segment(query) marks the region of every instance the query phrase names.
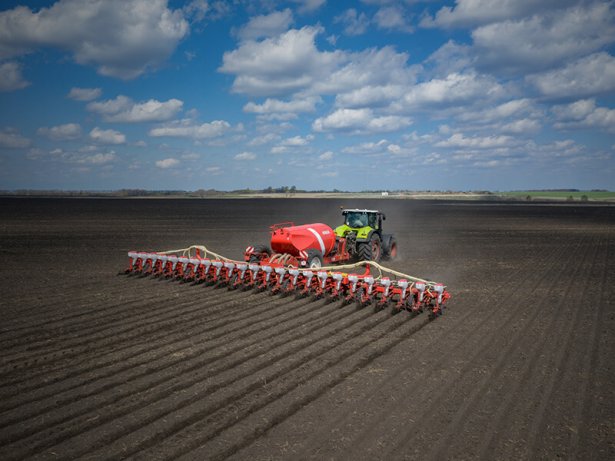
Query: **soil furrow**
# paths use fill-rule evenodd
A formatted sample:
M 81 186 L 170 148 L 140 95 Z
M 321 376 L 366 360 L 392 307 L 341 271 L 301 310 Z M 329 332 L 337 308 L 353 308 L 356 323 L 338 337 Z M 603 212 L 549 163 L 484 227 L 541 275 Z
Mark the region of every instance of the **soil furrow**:
M 100 355 L 102 357 L 112 354 L 112 359 L 101 362 L 94 362 L 90 360 L 83 360 L 78 363 L 74 363 L 69 374 L 64 369 L 55 377 L 44 371 L 41 375 L 42 387 L 47 390 L 53 387 L 50 385 L 59 382 L 65 383 L 69 379 L 75 379 L 68 386 L 69 388 L 82 386 L 87 383 L 104 377 L 115 376 L 126 370 L 132 370 L 141 365 L 148 366 L 154 358 L 166 357 L 170 352 L 166 350 L 154 357 L 150 353 L 174 343 L 181 343 L 185 349 L 193 347 L 192 341 L 196 339 L 201 335 L 205 335 L 202 339 L 213 340 L 221 337 L 225 338 L 236 332 L 243 332 L 244 325 L 254 325 L 263 324 L 263 328 L 268 328 L 267 323 L 273 318 L 285 314 L 287 305 L 280 300 L 277 304 L 273 303 L 252 309 L 251 314 L 244 314 L 244 307 L 238 315 L 232 313 L 217 322 L 208 323 L 204 326 L 196 326 L 177 332 L 165 332 L 159 337 L 147 337 L 141 342 L 145 346 L 136 350 L 130 350 L 141 344 L 133 342 L 124 348 L 115 348 L 111 351 L 102 351 Z M 16 395 L 21 396 L 27 391 L 35 391 L 40 387 L 35 380 L 30 386 L 20 386 Z M 90 372 L 94 372 L 92 376 L 84 379 L 79 376 Z M 124 349 L 128 350 L 128 356 L 118 356 Z M 88 363 L 88 368 L 80 368 L 80 363 Z M 190 338 L 187 345 L 184 341 L 186 337 Z M 137 357 L 141 358 L 139 362 L 133 361 Z M 300 306 L 308 301 L 299 301 Z M 165 338 L 168 342 L 160 342 Z M 109 369 L 101 373 L 102 369 Z M 5 405 L 1 408 L 6 409 L 6 401 Z M 259 319 L 255 323 L 254 319 Z M 179 362 L 183 358 L 178 358 Z M 28 381 L 32 381 L 31 377 Z
M 464 432 L 464 426 L 481 425 L 473 419 L 488 415 L 491 424 L 484 424 L 488 428 L 477 448 L 477 457 L 492 457 L 490 442 L 496 430 L 506 433 L 511 422 L 509 418 L 513 408 L 523 402 L 534 403 L 541 401 L 540 393 L 549 394 L 550 383 L 535 383 L 528 389 L 522 389 L 532 375 L 540 372 L 539 367 L 557 369 L 565 358 L 565 352 L 570 344 L 574 326 L 583 313 L 581 309 L 570 312 L 570 302 L 561 303 L 554 309 L 545 305 L 555 293 L 563 292 L 563 299 L 567 299 L 582 286 L 581 279 L 583 261 L 594 259 L 587 252 L 583 252 L 582 257 L 577 262 L 574 272 L 573 282 L 562 287 L 557 283 L 557 279 L 550 279 L 549 292 L 536 301 L 535 306 L 541 313 L 529 327 L 523 331 L 519 339 L 527 342 L 529 347 L 524 348 L 522 356 L 518 358 L 518 340 L 509 347 L 499 352 L 501 358 L 497 367 L 490 372 L 489 379 L 476 387 L 457 411 L 455 416 L 429 454 L 432 459 L 440 459 L 446 456 L 460 456 L 453 450 L 457 447 L 443 441 L 450 440 L 453 433 Z M 506 396 L 493 398 L 493 389 L 502 389 L 505 385 L 508 389 Z M 551 337 L 550 331 L 560 332 L 556 338 Z M 572 322 L 568 317 L 573 315 L 576 318 Z M 545 362 L 553 361 L 552 365 Z
M 506 354 L 501 354 L 500 350 L 512 351 L 524 344 L 524 337 L 518 334 L 513 337 L 503 336 L 502 331 L 507 322 L 495 327 L 488 336 L 482 337 L 481 345 L 473 345 L 468 349 L 475 351 L 471 358 L 462 357 L 467 364 L 454 378 L 454 382 L 442 383 L 439 390 L 429 396 L 430 405 L 426 407 L 422 415 L 415 415 L 416 419 L 422 426 L 438 428 L 442 426 L 437 419 L 445 417 L 435 409 L 439 407 L 448 408 L 448 413 L 446 427 L 450 425 L 450 421 L 457 415 L 459 410 L 463 411 L 469 404 L 466 396 L 469 391 L 473 395 L 477 395 L 476 390 L 483 383 L 483 387 L 495 373 L 499 373 L 506 364 Z M 531 327 L 533 323 L 541 314 L 540 310 L 533 308 L 537 290 L 543 289 L 545 281 L 554 280 L 559 274 L 563 274 L 567 269 L 561 262 L 560 258 L 556 256 L 553 262 L 553 267 L 531 282 L 531 287 L 508 298 L 507 302 L 498 305 L 497 314 L 504 312 L 512 313 L 509 321 L 517 317 L 524 316 L 515 321 L 518 331 L 523 331 L 523 327 Z M 399 439 L 403 442 L 391 451 L 391 455 L 405 453 L 408 447 L 416 443 L 416 437 L 411 426 L 408 432 Z M 574 249 L 562 248 L 559 253 L 567 258 L 571 258 L 571 254 L 582 256 L 584 248 L 578 242 L 574 242 Z M 434 429 L 429 435 L 431 442 L 422 439 L 421 443 L 428 443 L 429 448 L 440 440 L 441 432 Z M 465 348 L 455 350 L 456 354 L 463 353 Z M 479 364 L 487 363 L 488 367 L 479 368 Z M 463 391 L 463 396 L 459 395 Z
M 107 411 L 112 406 L 117 406 L 123 411 L 131 411 L 137 407 L 134 402 L 129 402 L 129 397 L 134 394 L 141 396 L 136 405 L 142 406 L 153 400 L 162 399 L 174 385 L 177 390 L 213 376 L 217 373 L 239 365 L 251 356 L 263 354 L 263 346 L 258 344 L 261 339 L 241 340 L 247 331 L 243 330 L 235 335 L 224 335 L 221 341 L 207 341 L 201 344 L 188 355 L 182 355 L 170 363 L 166 357 L 157 364 L 149 361 L 139 375 L 135 375 L 132 368 L 126 375 L 118 374 L 111 376 L 108 381 L 95 380 L 88 386 L 80 385 L 77 394 L 73 388 L 47 398 L 48 402 L 37 402 L 34 415 L 28 415 L 20 406 L 14 409 L 13 416 L 8 412 L 2 415 L 2 426 L 15 424 L 1 436 L 3 440 L 14 441 L 32 434 L 52 424 L 57 425 L 105 405 Z M 303 329 L 312 322 L 323 325 L 332 318 L 341 317 L 340 313 L 333 312 L 323 319 L 323 314 L 307 305 L 290 312 L 277 322 L 264 321 L 265 326 L 261 331 L 274 330 L 265 336 L 261 340 L 287 336 L 299 327 Z M 57 405 L 62 405 L 62 411 L 55 411 L 53 416 L 44 415 L 33 421 L 27 419 L 43 414 L 49 409 L 54 410 Z M 238 351 L 243 351 L 243 356 L 233 362 L 230 357 Z M 157 396 L 154 389 L 158 386 L 165 388 L 163 395 Z M 93 395 L 96 399 L 91 402 L 79 402 Z M 217 368 L 211 365 L 221 361 L 225 362 Z M 147 398 L 143 399 L 141 393 L 147 391 Z M 108 390 L 112 391 L 106 396 Z
M 146 445 L 160 438 L 160 430 L 163 434 L 172 434 L 206 415 L 217 411 L 241 398 L 247 398 L 264 385 L 295 371 L 296 367 L 301 367 L 308 361 L 313 361 L 315 357 L 326 353 L 332 348 L 358 337 L 383 321 L 386 317 L 369 316 L 352 327 L 343 329 L 337 334 L 299 350 L 295 355 L 284 356 L 284 360 L 273 362 L 265 361 L 262 368 L 256 372 L 245 373 L 241 366 L 204 381 L 197 383 L 174 394 L 167 399 L 155 402 L 139 411 L 130 413 L 121 419 L 117 419 L 112 423 L 80 435 L 80 439 L 93 437 L 98 441 L 91 446 L 102 444 L 110 454 L 112 447 L 125 447 L 124 437 L 129 437 L 133 446 Z M 249 369 L 251 363 L 247 362 L 243 365 Z M 70 439 L 66 445 L 72 445 Z M 218 389 L 211 393 L 212 388 Z

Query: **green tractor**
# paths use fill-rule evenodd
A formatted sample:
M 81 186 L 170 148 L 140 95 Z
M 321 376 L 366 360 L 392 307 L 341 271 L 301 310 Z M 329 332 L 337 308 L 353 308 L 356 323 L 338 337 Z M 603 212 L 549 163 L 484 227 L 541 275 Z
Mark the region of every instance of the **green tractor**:
M 348 253 L 359 260 L 368 261 L 374 261 L 378 262 L 382 259 L 394 259 L 397 255 L 397 243 L 392 234 L 384 234 L 382 228 L 382 223 L 386 218 L 385 214 L 377 210 L 353 209 L 343 209 L 342 214 L 344 217 L 344 224 L 339 226 L 335 230 L 335 234 L 338 239 L 345 239 Z

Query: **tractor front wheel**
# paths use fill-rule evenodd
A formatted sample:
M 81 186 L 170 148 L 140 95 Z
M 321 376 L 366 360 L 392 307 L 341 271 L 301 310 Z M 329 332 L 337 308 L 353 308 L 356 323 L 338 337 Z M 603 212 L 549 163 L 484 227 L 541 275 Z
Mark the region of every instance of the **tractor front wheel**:
M 383 247 L 383 253 L 382 258 L 388 260 L 392 260 L 396 259 L 397 255 L 397 243 L 395 238 L 391 236 L 388 241 L 386 246 Z

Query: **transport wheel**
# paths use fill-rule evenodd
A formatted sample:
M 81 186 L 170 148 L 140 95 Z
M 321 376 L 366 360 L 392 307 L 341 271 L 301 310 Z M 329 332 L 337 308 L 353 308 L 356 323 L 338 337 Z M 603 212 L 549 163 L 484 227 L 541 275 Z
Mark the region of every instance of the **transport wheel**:
M 272 252 L 268 245 L 255 245 L 254 250 L 249 259 L 249 263 L 259 263 L 262 258 L 262 255 L 265 254 L 268 256 L 271 256 Z
M 320 269 L 323 265 L 323 259 L 322 254 L 319 250 L 309 249 L 307 252 L 307 267 L 310 269 Z

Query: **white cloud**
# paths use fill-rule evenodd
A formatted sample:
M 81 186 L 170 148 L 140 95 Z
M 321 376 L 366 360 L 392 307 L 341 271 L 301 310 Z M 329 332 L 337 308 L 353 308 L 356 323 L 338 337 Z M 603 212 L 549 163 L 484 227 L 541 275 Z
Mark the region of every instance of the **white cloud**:
M 330 74 L 339 58 L 340 53 L 319 52 L 316 47 L 314 41 L 316 34 L 321 30 L 313 27 L 305 27 L 299 30 L 291 30 L 275 38 L 269 38 L 260 42 L 252 41 L 243 42 L 236 50 L 224 53 L 222 66 L 219 71 L 236 75 L 232 88 L 234 92 L 260 96 L 287 94 L 311 87 L 317 81 Z
M 558 98 L 573 98 L 596 95 L 615 91 L 615 58 L 606 52 L 599 52 L 570 63 L 562 68 L 529 76 L 525 80 L 534 85 L 544 96 Z
M 75 123 L 70 123 L 56 126 L 50 128 L 46 127 L 41 127 L 38 131 L 37 129 L 37 134 L 47 137 L 52 140 L 68 140 L 77 139 L 81 136 L 82 132 L 80 124 Z
M 178 159 L 174 158 L 167 158 L 165 159 L 156 161 L 155 164 L 158 168 L 164 169 L 168 169 L 176 166 L 180 163 Z
M 454 7 L 445 6 L 440 9 L 434 17 L 426 16 L 421 23 L 422 27 L 462 27 L 471 26 L 509 19 L 514 19 L 574 4 L 579 0 L 543 0 L 539 1 L 533 0 L 457 0 Z
M 408 66 L 409 54 L 397 52 L 394 47 L 372 48 L 360 52 L 318 51 L 315 42 L 315 36 L 322 30 L 311 27 L 305 27 L 299 30 L 291 30 L 274 39 L 267 39 L 260 42 L 250 41 L 244 42 L 234 51 L 225 53 L 223 66 L 219 70 L 226 73 L 234 74 L 233 91 L 254 96 L 272 96 L 294 94 L 294 101 L 301 100 L 318 95 L 337 95 L 342 102 L 341 95 L 366 87 L 374 88 L 374 104 L 383 103 L 376 98 L 392 97 L 386 89 L 395 87 L 404 87 L 415 83 L 419 66 Z M 250 102 L 244 110 L 264 110 L 265 108 Z
M 315 112 L 315 105 L 322 100 L 317 97 L 308 97 L 300 99 L 298 98 L 288 101 L 284 101 L 276 99 L 267 98 L 264 103 L 258 104 L 251 102 L 247 103 L 243 108 L 244 112 L 260 114 L 283 113 L 290 113 L 311 112 Z
M 478 66 L 500 72 L 504 71 L 526 73 L 530 71 L 535 72 L 556 66 L 573 58 L 582 56 L 600 49 L 604 46 L 615 41 L 615 14 L 608 3 L 596 3 L 591 5 L 584 4 L 565 10 L 556 10 L 515 21 L 509 20 L 484 26 L 473 31 L 474 51 Z
M 500 129 L 504 132 L 518 134 L 527 134 L 539 132 L 542 126 L 539 120 L 535 119 L 523 118 L 506 123 L 501 125 Z
M 313 139 L 312 135 L 305 136 L 307 137 L 296 136 L 289 138 L 286 139 L 281 142 L 281 145 L 293 147 L 302 146 L 308 145 Z
M 222 173 L 222 168 L 218 166 L 212 166 L 206 168 L 206 172 L 213 175 L 218 175 Z
M 403 85 L 386 85 L 376 86 L 369 85 L 344 93 L 339 94 L 336 98 L 336 105 L 340 107 L 352 108 L 384 106 L 401 98 L 408 91 L 408 87 Z
M 189 119 L 186 119 L 172 122 L 160 127 L 154 128 L 149 131 L 149 135 L 155 137 L 160 137 L 164 136 L 173 137 L 184 137 L 196 139 L 202 139 L 213 138 L 221 136 L 231 128 L 230 124 L 225 121 L 217 120 L 209 123 L 195 124 L 193 120 Z
M 359 134 L 364 134 L 395 131 L 410 125 L 411 121 L 408 117 L 396 116 L 375 116 L 372 110 L 364 108 L 362 109 L 339 109 L 328 115 L 317 119 L 313 123 L 312 127 L 316 132 L 337 131 L 348 131 Z
M 169 10 L 166 0 L 59 0 L 51 6 L 35 12 L 23 6 L 0 12 L 0 58 L 20 55 L 45 47 L 53 47 L 70 52 L 77 63 L 96 66 L 99 74 L 127 79 L 136 77 L 149 69 L 159 66 L 174 50 L 180 40 L 188 33 L 189 27 L 181 10 Z
M 247 24 L 239 30 L 238 35 L 241 40 L 256 40 L 268 37 L 274 37 L 288 30 L 293 21 L 292 13 L 290 9 L 286 9 L 282 11 L 277 11 L 267 15 L 262 15 L 251 18 Z
M 76 163 L 87 164 L 101 165 L 113 162 L 117 158 L 114 152 L 107 153 L 98 153 L 82 157 L 76 160 Z
M 416 81 L 417 67 L 406 65 L 410 55 L 406 53 L 400 53 L 390 46 L 386 46 L 380 49 L 372 48 L 356 53 L 339 54 L 335 70 L 315 82 L 311 90 L 313 93 L 336 94 L 345 93 L 365 87 L 391 87 L 395 85 L 407 86 L 411 85 Z
M 177 99 L 173 99 L 163 102 L 153 99 L 140 103 L 136 103 L 126 96 L 120 95 L 114 99 L 100 102 L 92 102 L 88 104 L 87 108 L 91 111 L 103 116 L 104 120 L 110 122 L 124 122 L 129 123 L 146 122 L 165 121 L 174 117 L 183 108 L 183 102 Z
M 389 143 L 385 138 L 377 142 L 369 142 L 347 147 L 343 149 L 343 153 L 354 154 L 370 154 L 375 153 L 382 152 L 386 150 Z
M 91 101 L 100 97 L 103 91 L 99 88 L 86 88 L 72 87 L 68 95 L 68 98 L 79 101 Z
M 514 120 L 511 122 L 503 124 L 500 128 L 503 131 L 507 133 L 514 133 L 518 134 L 531 133 L 535 133 L 539 131 L 542 126 L 539 120 L 527 118 L 522 118 L 524 119 Z
M 405 11 L 398 5 L 397 5 L 380 8 L 374 17 L 374 21 L 380 29 L 394 30 L 408 33 L 413 32 L 414 28 L 410 24 L 409 20 L 406 16 Z
M 604 107 L 597 107 L 595 99 L 583 99 L 575 102 L 571 104 L 554 106 L 552 109 L 557 121 L 553 126 L 558 129 L 577 129 L 582 128 L 603 129 L 612 133 L 615 133 L 615 109 L 611 109 Z
M 126 136 L 122 133 L 111 129 L 105 130 L 95 127 L 90 131 L 89 136 L 93 141 L 103 144 L 122 144 L 126 142 Z
M 340 15 L 334 18 L 334 23 L 342 23 L 344 26 L 344 33 L 349 36 L 360 35 L 366 32 L 370 22 L 369 19 L 364 12 L 358 13 L 356 9 L 350 8 Z
M 0 92 L 6 92 L 24 88 L 30 84 L 23 78 L 21 64 L 11 61 L 9 62 L 0 63 Z
M 276 141 L 280 139 L 280 136 L 274 133 L 267 133 L 267 134 L 253 138 L 248 144 L 248 145 L 253 146 L 258 146 Z
M 446 140 L 440 141 L 434 144 L 436 147 L 457 148 L 489 149 L 509 146 L 515 143 L 515 139 L 510 136 L 503 136 L 505 135 L 481 137 L 479 136 L 467 137 L 460 133 L 455 133 Z
M 493 107 L 488 107 L 478 111 L 465 111 L 459 115 L 459 119 L 465 121 L 482 121 L 484 122 L 503 119 L 524 114 L 537 114 L 538 112 L 532 100 L 528 98 L 523 98 L 521 99 L 511 100 Z
M 254 160 L 256 159 L 256 154 L 246 151 L 233 156 L 235 160 L 245 161 Z
M 450 105 L 487 100 L 500 97 L 505 94 L 504 88 L 492 77 L 473 73 L 462 74 L 458 73 L 452 73 L 443 78 L 437 78 L 417 84 L 409 89 L 399 104 L 403 107 L 411 109 L 442 105 Z
M 13 129 L 9 128 L 5 128 L 0 131 L 0 148 L 5 148 L 9 149 L 18 148 L 26 148 L 31 145 L 31 141 L 21 135 Z
M 327 151 L 318 156 L 319 160 L 326 161 L 332 160 L 334 155 L 332 151 Z
M 294 3 L 299 4 L 298 11 L 301 13 L 309 13 L 314 11 L 321 7 L 327 0 L 290 0 Z

